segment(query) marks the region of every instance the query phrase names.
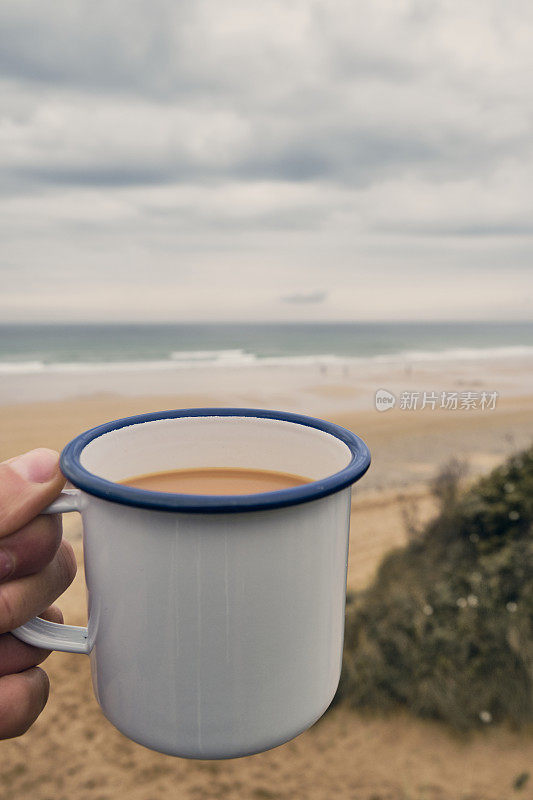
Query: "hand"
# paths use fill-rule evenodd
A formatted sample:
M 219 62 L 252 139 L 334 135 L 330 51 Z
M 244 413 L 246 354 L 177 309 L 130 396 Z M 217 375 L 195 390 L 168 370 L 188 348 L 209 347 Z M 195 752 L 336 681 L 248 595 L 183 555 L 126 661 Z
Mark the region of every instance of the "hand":
M 49 683 L 46 673 L 37 666 L 49 655 L 49 651 L 30 646 L 20 641 L 8 632 L 37 616 L 56 622 L 63 622 L 60 609 L 50 605 L 71 583 L 76 573 L 76 561 L 71 545 L 62 539 L 61 515 L 38 516 L 40 512 L 58 496 L 66 481 L 59 470 L 58 455 L 55 451 L 40 448 L 0 464 L 0 739 L 18 736 L 26 732 L 44 708 L 48 697 Z

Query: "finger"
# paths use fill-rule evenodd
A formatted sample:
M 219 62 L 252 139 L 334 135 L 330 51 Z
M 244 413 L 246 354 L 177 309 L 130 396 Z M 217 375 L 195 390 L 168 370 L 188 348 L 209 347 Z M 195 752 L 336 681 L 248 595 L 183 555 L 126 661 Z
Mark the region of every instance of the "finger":
M 21 672 L 41 663 L 48 657 L 50 651 L 45 649 L 34 647 L 25 643 L 18 639 L 10 633 L 6 633 L 0 636 L 0 677 L 10 674 Z M 44 619 L 58 623 L 63 623 L 63 614 L 57 606 L 52 606 L 40 615 Z
M 47 701 L 49 692 L 49 681 L 45 672 L 37 666 L 15 675 L 10 675 L 0 678 L 0 739 L 12 738 L 21 735 L 26 732 L 42 711 Z
M 67 542 L 63 540 L 53 560 L 41 572 L 0 584 L 0 634 L 10 631 L 26 622 L 33 617 L 38 615 L 63 593 L 73 580 L 76 573 L 76 562 L 72 546 Z
M 0 581 L 16 578 L 36 573 L 45 567 L 53 558 L 61 542 L 62 530 L 62 524 L 61 515 L 40 515 L 17 531 L 0 539 Z
M 44 448 L 39 448 L 0 464 L 0 536 L 9 535 L 28 523 L 58 496 L 65 482 L 59 468 L 59 457 L 55 451 Z

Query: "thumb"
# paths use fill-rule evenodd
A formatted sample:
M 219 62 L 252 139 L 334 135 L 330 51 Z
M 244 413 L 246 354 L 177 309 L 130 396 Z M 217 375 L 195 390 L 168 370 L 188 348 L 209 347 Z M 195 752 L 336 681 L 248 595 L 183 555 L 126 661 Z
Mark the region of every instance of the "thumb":
M 59 470 L 59 457 L 57 452 L 44 448 L 38 448 L 0 464 L 0 537 L 14 532 L 29 522 L 57 497 L 66 481 Z

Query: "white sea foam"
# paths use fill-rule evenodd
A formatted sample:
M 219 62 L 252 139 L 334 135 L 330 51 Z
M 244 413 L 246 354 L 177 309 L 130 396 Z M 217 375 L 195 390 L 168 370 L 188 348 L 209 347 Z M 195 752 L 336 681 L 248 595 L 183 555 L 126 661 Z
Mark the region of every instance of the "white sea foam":
M 181 351 L 172 351 L 167 359 L 87 362 L 45 362 L 41 360 L 15 361 L 0 361 L 0 375 L 19 375 L 73 373 L 112 373 L 158 371 L 175 371 L 183 369 L 218 368 L 281 367 L 379 364 L 404 364 L 425 362 L 466 361 L 529 357 L 533 356 L 533 346 L 504 346 L 489 348 L 459 348 L 436 351 L 412 350 L 368 356 L 343 357 L 333 354 L 315 354 L 260 357 L 256 354 L 240 349 Z
M 171 359 L 179 361 L 192 361 L 235 360 L 239 360 L 245 357 L 254 356 L 241 349 L 227 349 L 225 350 L 205 350 L 183 351 L 173 351 L 170 355 Z
M 255 354 L 249 353 L 242 349 L 228 349 L 224 350 L 209 350 L 187 351 L 173 351 L 170 355 L 171 360 L 176 364 L 188 367 L 197 365 L 202 366 L 232 365 L 237 366 L 245 365 L 256 363 L 258 359 Z
M 438 351 L 408 350 L 393 354 L 383 354 L 375 356 L 369 359 L 379 363 L 390 362 L 452 361 L 473 360 L 486 360 L 504 358 L 511 358 L 528 357 L 533 355 L 533 347 L 520 345 L 516 346 L 507 346 L 488 348 L 455 348 Z
M 46 371 L 46 366 L 44 362 L 40 361 L 21 361 L 19 362 L 9 361 L 7 362 L 0 362 L 0 374 L 32 374 Z

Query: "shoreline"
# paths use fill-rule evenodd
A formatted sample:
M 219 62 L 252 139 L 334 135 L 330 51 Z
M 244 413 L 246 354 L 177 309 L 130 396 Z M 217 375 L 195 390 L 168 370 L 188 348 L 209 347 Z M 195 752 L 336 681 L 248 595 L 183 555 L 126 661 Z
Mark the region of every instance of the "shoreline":
M 441 360 L 371 361 L 360 362 L 344 359 L 328 362 L 269 364 L 253 363 L 237 366 L 229 364 L 216 366 L 198 365 L 186 367 L 114 370 L 111 362 L 103 369 L 86 369 L 29 373 L 4 373 L 0 380 L 0 405 L 31 402 L 38 398 L 43 401 L 80 398 L 96 394 L 108 394 L 124 396 L 153 395 L 210 395 L 215 404 L 268 406 L 270 402 L 287 409 L 319 415 L 317 409 L 330 411 L 374 409 L 375 391 L 385 388 L 399 397 L 402 392 L 471 392 L 475 394 L 497 392 L 499 397 L 510 397 L 533 393 L 533 355 L 515 357 Z

